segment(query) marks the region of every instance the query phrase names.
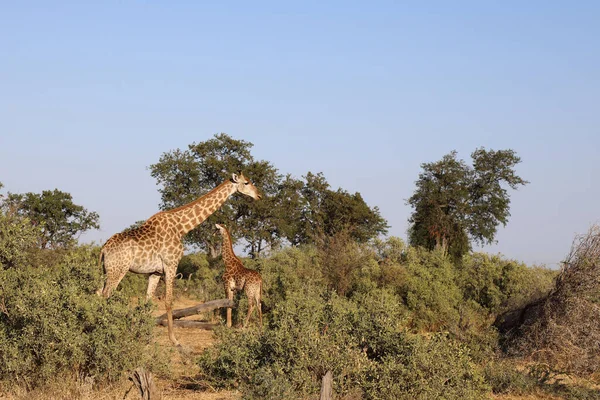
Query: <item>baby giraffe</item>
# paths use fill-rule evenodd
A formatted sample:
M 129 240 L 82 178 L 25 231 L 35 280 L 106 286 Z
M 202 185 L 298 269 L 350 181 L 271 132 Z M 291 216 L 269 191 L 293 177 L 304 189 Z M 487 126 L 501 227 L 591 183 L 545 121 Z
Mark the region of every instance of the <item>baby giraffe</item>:
M 223 275 L 224 288 L 227 299 L 233 300 L 234 292 L 243 288 L 248 300 L 248 311 L 246 319 L 243 326 L 246 327 L 255 304 L 258 310 L 260 325 L 262 328 L 262 313 L 261 306 L 262 284 L 262 279 L 259 272 L 244 267 L 240 259 L 234 254 L 231 237 L 228 231 L 223 225 L 214 224 L 223 237 L 222 252 L 222 256 L 225 266 L 225 271 Z M 231 308 L 227 308 L 227 326 L 231 327 L 232 323 L 231 318 Z

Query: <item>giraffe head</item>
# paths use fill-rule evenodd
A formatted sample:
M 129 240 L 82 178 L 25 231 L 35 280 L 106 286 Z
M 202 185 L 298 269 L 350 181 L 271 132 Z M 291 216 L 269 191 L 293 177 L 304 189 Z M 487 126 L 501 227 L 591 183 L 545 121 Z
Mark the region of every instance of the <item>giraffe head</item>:
M 240 171 L 240 175 L 232 174 L 232 182 L 237 186 L 237 191 L 241 193 L 251 197 L 256 200 L 261 199 L 261 196 L 256 188 Z
M 215 227 L 220 234 L 224 235 L 228 232 L 227 231 L 225 227 L 225 226 L 219 224 L 215 224 Z

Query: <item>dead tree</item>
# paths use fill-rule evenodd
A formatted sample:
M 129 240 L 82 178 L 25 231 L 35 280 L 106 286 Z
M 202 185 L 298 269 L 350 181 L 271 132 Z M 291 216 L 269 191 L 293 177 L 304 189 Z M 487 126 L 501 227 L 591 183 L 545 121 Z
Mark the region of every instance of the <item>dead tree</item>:
M 162 398 L 161 392 L 159 391 L 154 382 L 152 372 L 146 371 L 144 367 L 139 367 L 130 374 L 129 378 L 138 389 L 141 397 L 144 400 L 161 400 Z
M 331 371 L 327 371 L 327 373 L 323 376 L 320 396 L 320 400 L 331 400 L 333 395 L 333 378 L 332 373 Z
M 178 320 L 173 321 L 173 326 L 177 327 L 190 328 L 194 328 L 206 330 L 214 330 L 218 325 L 218 324 L 200 321 Z M 158 325 L 163 326 L 167 326 L 167 322 L 165 318 L 158 323 Z

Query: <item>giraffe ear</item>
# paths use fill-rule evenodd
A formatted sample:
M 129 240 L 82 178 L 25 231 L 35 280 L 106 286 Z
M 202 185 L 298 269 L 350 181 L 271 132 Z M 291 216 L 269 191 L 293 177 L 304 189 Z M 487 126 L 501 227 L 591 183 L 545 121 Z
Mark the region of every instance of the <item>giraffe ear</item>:
M 239 179 L 237 174 L 233 173 L 232 176 L 232 180 L 234 183 L 238 183 Z

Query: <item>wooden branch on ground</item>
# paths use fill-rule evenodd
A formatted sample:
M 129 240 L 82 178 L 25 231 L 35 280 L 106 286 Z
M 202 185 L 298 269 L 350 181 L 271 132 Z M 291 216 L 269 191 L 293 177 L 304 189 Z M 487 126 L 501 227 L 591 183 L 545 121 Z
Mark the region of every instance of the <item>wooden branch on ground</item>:
M 210 301 L 187 308 L 174 310 L 172 311 L 173 319 L 177 319 L 214 310 L 215 309 L 225 307 L 235 307 L 235 303 L 231 300 L 225 299 L 216 300 Z M 166 313 L 156 318 L 156 323 L 161 325 L 161 321 L 168 319 Z
M 194 328 L 208 330 L 214 330 L 219 324 L 212 323 L 200 321 L 188 320 L 177 320 L 172 322 L 175 327 Z M 157 324 L 163 326 L 167 326 L 167 319 L 161 321 Z
M 322 381 L 322 385 L 321 389 L 320 400 L 331 400 L 333 395 L 333 378 L 332 373 L 333 372 L 329 371 L 323 376 Z

